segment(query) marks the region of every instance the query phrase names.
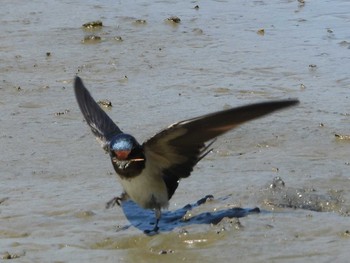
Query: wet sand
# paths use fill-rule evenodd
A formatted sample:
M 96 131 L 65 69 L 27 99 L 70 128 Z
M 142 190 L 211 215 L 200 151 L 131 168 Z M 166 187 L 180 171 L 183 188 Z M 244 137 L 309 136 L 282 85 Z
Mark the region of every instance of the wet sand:
M 135 262 L 161 260 L 165 262 L 191 261 L 216 262 L 347 262 L 350 254 L 349 200 L 349 141 L 334 134 L 349 135 L 350 40 L 348 32 L 350 4 L 344 0 L 318 2 L 276 1 L 235 2 L 225 1 L 178 3 L 171 1 L 105 1 L 97 3 L 93 1 L 29 1 L 3 1 L 0 16 L 1 83 L 0 88 L 1 153 L 0 216 L 0 258 L 19 257 L 18 262 Z M 129 221 L 121 208 L 105 210 L 105 202 L 122 191 L 109 160 L 87 127 L 75 101 L 71 82 L 77 73 L 97 100 L 109 99 L 114 107 L 106 111 L 125 132 L 133 133 L 141 142 L 173 122 L 229 107 L 273 99 L 300 98 L 299 106 L 244 125 L 216 141 L 215 150 L 199 163 L 190 178 L 183 180 L 171 201 L 169 212 L 175 211 L 209 194 L 214 195 L 214 199 L 192 210 L 190 216 L 237 207 L 250 208 L 259 207 L 262 211 L 239 219 L 224 219 L 218 224 L 190 224 L 173 228 L 154 236 L 147 236 Z M 288 206 L 283 196 L 268 192 L 273 179 L 280 176 L 288 188 L 285 193 L 299 194 L 305 205 L 313 193 L 323 201 L 325 209 L 316 210 L 306 206 Z M 97 30 L 85 30 L 82 24 L 100 19 L 104 26 Z M 164 20 L 176 15 L 182 20 L 178 25 Z M 89 34 L 101 37 L 99 41 L 83 41 Z M 148 216 L 144 220 L 152 221 L 154 217 Z

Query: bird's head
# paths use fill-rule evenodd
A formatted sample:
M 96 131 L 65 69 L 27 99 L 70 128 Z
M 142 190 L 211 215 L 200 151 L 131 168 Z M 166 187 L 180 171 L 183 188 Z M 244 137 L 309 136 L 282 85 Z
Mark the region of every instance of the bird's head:
M 110 150 L 112 155 L 117 159 L 121 161 L 128 160 L 130 159 L 130 155 L 134 149 L 136 149 L 140 147 L 139 143 L 136 140 L 133 136 L 126 134 L 119 134 L 112 139 L 110 143 Z
M 145 165 L 145 159 L 142 147 L 136 140 L 133 136 L 126 134 L 118 134 L 111 140 L 109 146 L 111 158 L 114 167 L 118 174 L 123 176 L 130 177 L 138 175 L 141 172 Z

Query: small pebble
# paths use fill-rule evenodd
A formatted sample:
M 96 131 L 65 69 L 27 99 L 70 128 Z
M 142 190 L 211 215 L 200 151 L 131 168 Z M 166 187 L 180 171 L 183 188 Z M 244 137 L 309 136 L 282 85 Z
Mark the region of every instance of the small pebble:
M 9 252 L 5 252 L 2 257 L 2 259 L 15 259 L 21 257 L 19 255 L 15 254 L 10 254 Z
M 82 26 L 87 29 L 93 29 L 102 27 L 103 25 L 102 21 L 98 20 L 96 21 L 94 21 L 83 24 Z
M 97 102 L 100 106 L 108 108 L 111 108 L 112 106 L 112 105 L 111 101 L 110 101 L 106 99 L 102 100 L 101 100 Z
M 168 18 L 167 17 L 167 21 L 169 21 L 177 24 L 181 22 L 181 20 L 179 17 L 175 16 L 172 16 Z
M 257 32 L 258 35 L 262 35 L 262 37 L 265 33 L 265 30 L 263 29 L 259 29 Z
M 97 43 L 101 41 L 101 37 L 96 35 L 88 35 L 87 37 L 86 35 L 82 41 L 82 43 Z
M 148 22 L 146 20 L 142 19 L 139 19 L 135 20 L 135 23 L 138 24 L 145 24 Z
M 57 112 L 56 111 L 55 116 L 59 116 L 64 115 L 70 112 L 69 111 L 67 108 L 65 111 L 61 112 Z
M 122 37 L 121 36 L 117 36 L 113 38 L 115 39 L 113 40 L 119 41 L 123 41 Z
M 161 250 L 161 252 L 160 250 L 158 254 L 161 255 L 172 253 L 174 253 L 174 251 L 172 250 Z
M 335 137 L 340 140 L 350 140 L 350 135 L 347 135 L 335 134 Z

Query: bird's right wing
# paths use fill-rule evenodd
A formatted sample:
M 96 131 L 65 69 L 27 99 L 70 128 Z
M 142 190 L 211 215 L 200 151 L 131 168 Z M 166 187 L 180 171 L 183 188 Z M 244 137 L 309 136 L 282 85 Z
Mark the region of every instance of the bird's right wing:
M 208 153 L 208 148 L 211 145 L 205 145 L 205 143 L 248 121 L 259 118 L 272 112 L 298 104 L 299 100 L 283 100 L 279 101 L 271 101 L 253 104 L 216 112 L 202 116 L 182 121 L 174 124 L 154 136 L 144 143 L 144 150 L 148 166 L 154 171 L 159 171 L 153 174 L 159 177 L 163 176 L 164 181 L 167 185 L 170 197 L 174 192 L 178 184 L 178 180 L 189 176 L 197 162 Z
M 82 81 L 79 77 L 76 77 L 74 85 L 75 95 L 80 109 L 86 121 L 90 127 L 93 133 L 100 142 L 103 148 L 107 150 L 108 143 L 111 138 L 115 135 L 122 133 L 122 132 L 118 127 L 107 114 L 106 114 L 92 97 L 89 92 L 85 87 Z

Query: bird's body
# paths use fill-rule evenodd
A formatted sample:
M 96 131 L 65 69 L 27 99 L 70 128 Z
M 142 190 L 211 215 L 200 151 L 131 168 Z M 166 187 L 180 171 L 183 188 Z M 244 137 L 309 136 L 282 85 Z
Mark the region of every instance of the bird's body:
M 157 174 L 157 171 L 152 170 L 152 167 L 148 167 L 146 166 L 142 173 L 131 180 L 126 178 L 120 178 L 120 182 L 124 190 L 132 200 L 138 204 L 143 208 L 148 209 L 159 209 L 168 207 L 169 201 L 168 192 L 164 181 L 155 179 L 153 175 Z M 147 189 L 147 191 L 144 190 Z
M 298 100 L 287 100 L 258 103 L 213 113 L 176 123 L 161 131 L 141 145 L 133 136 L 122 132 L 118 127 L 100 107 L 91 96 L 79 77 L 76 77 L 74 87 L 78 104 L 85 118 L 93 133 L 101 143 L 104 150 L 110 155 L 113 166 L 119 178 L 124 190 L 123 196 L 112 199 L 106 206 L 111 206 L 126 198 L 130 198 L 141 207 L 147 209 L 154 209 L 157 221 L 153 231 L 157 231 L 162 208 L 167 208 L 170 200 L 178 186 L 180 179 L 188 177 L 197 163 L 209 152 L 209 148 L 216 137 L 232 129 L 245 122 L 265 115 L 277 110 L 298 104 Z

